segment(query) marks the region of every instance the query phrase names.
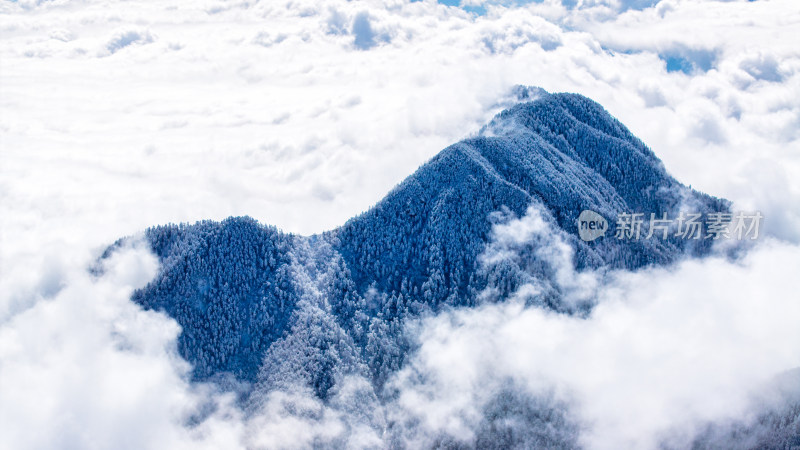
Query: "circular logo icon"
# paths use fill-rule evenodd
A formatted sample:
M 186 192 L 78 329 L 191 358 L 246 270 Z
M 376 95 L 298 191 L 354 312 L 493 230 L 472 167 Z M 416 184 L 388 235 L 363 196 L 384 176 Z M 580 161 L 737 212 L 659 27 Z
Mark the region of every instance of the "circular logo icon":
M 604 217 L 594 211 L 588 210 L 583 210 L 578 217 L 578 229 L 580 238 L 585 241 L 592 241 L 604 235 L 608 229 L 608 223 Z

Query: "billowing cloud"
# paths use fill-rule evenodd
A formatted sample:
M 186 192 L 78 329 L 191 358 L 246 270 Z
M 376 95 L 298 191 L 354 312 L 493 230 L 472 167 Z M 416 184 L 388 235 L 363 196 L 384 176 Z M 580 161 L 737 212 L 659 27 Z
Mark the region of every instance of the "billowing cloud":
M 469 443 L 485 423 L 487 408 L 512 385 L 516 397 L 526 396 L 555 405 L 551 424 L 541 424 L 540 435 L 560 424 L 576 435 L 563 437 L 565 442 L 590 448 L 659 448 L 661 444 L 687 449 L 709 423 L 743 423 L 751 425 L 762 411 L 782 406 L 769 392 L 777 377 L 800 367 L 800 332 L 795 325 L 800 313 L 797 292 L 800 287 L 791 274 L 800 262 L 800 248 L 772 240 L 763 242 L 741 260 L 729 260 L 721 256 L 682 262 L 675 267 L 606 274 L 575 273 L 570 261 L 562 257 L 560 240 L 533 209 L 526 216 L 496 227 L 494 245 L 507 249 L 509 243 L 539 242 L 553 271 L 572 272 L 564 283 L 591 278 L 594 282 L 579 285 L 590 290 L 596 304 L 588 318 L 562 314 L 536 306 L 526 306 L 526 297 L 541 291 L 535 280 L 520 287 L 510 301 L 441 315 L 424 321 L 420 333 L 420 351 L 395 380 L 399 393 L 398 411 L 415 419 L 403 421 L 420 425 L 407 431 L 414 445 L 429 446 L 443 436 Z M 491 248 L 486 260 L 517 257 L 515 252 L 500 252 Z M 794 380 L 794 396 L 800 394 Z M 521 420 L 514 415 L 504 420 Z
M 56 442 L 83 447 L 233 447 L 283 444 L 278 430 L 302 430 L 317 441 L 376 446 L 380 420 L 354 418 L 347 406 L 358 399 L 360 380 L 353 380 L 333 404 L 324 405 L 302 392 L 276 392 L 255 412 L 242 410 L 231 393 L 187 382 L 188 369 L 173 349 L 178 325 L 158 313 L 140 311 L 127 297 L 157 270 L 153 257 L 137 246 L 119 254 L 101 279 L 85 271 L 108 243 L 154 224 L 247 215 L 291 231 L 307 233 L 329 229 L 367 208 L 438 150 L 474 132 L 506 103 L 509 87 L 520 84 L 581 93 L 598 101 L 649 145 L 683 183 L 735 201 L 735 209 L 763 211 L 765 241 L 738 263 L 719 258 L 603 279 L 559 265 L 570 257 L 556 245 L 547 255 L 569 282 L 575 275 L 599 282 L 588 293 L 576 290 L 575 297 L 599 304 L 587 319 L 559 316 L 514 303 L 434 318 L 422 325 L 421 350 L 410 369 L 427 375 L 426 382 L 412 383 L 409 371 L 400 375 L 399 417 L 420 420 L 415 436 L 422 441 L 440 433 L 462 437 L 492 402 L 491 393 L 514 389 L 553 406 L 573 438 L 588 446 L 650 445 L 666 436 L 691 437 L 693 424 L 738 416 L 749 408 L 749 389 L 798 364 L 795 276 L 800 229 L 800 55 L 793 40 L 800 18 L 794 1 L 621 1 L 463 2 L 482 9 L 482 14 L 430 1 L 242 2 L 55 0 L 0 3 L 0 392 L 1 443 L 12 448 L 47 447 Z M 510 226 L 523 237 L 541 236 L 544 225 L 532 215 Z M 511 256 L 520 242 L 500 234 L 493 250 Z M 453 352 L 449 360 L 435 360 L 438 351 Z M 521 300 L 542 287 L 528 284 Z M 447 382 L 464 388 L 434 390 Z M 495 390 L 475 390 L 478 381 Z

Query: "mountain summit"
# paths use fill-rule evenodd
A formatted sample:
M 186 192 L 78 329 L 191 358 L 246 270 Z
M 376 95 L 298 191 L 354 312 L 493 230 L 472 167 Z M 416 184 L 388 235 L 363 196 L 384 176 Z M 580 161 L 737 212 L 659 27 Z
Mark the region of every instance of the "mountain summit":
M 592 210 L 613 222 L 618 213 L 637 212 L 671 215 L 689 206 L 697 212 L 727 211 L 727 202 L 689 189 L 670 176 L 654 153 L 598 104 L 577 94 L 549 94 L 536 88 L 516 88 L 518 103 L 499 114 L 476 135 L 446 148 L 400 184 L 375 206 L 334 230 L 308 237 L 288 234 L 245 217 L 193 224 L 157 226 L 146 231 L 146 237 L 162 265 L 156 278 L 132 297 L 144 307 L 166 312 L 182 326 L 179 353 L 194 366 L 193 377 L 201 380 L 232 376 L 262 392 L 290 385 L 303 385 L 324 401 L 345 375 L 358 374 L 370 380 L 375 398 L 382 398 L 385 380 L 402 365 L 412 345 L 403 331 L 406 320 L 448 308 L 473 306 L 485 301 L 503 301 L 518 282 L 521 269 L 543 279 L 551 276 L 544 263 L 486 271 L 479 259 L 489 243 L 493 226 L 535 208 L 572 249 L 575 270 L 634 269 L 653 264 L 667 264 L 686 256 L 698 256 L 708 252 L 708 241 L 675 239 L 621 240 L 607 236 L 588 243 L 578 239 L 577 219 L 582 210 Z M 581 312 L 561 302 L 557 289 L 533 300 L 567 315 Z M 506 287 L 492 298 L 481 295 L 489 285 Z

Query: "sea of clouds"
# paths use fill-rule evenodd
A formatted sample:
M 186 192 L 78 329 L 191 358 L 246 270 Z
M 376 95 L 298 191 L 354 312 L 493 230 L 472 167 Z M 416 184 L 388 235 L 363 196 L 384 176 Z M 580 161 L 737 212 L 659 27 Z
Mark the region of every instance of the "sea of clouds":
M 775 376 L 800 366 L 800 280 L 795 274 L 800 261 L 800 51 L 794 43 L 800 27 L 800 11 L 793 0 L 687 1 L 464 2 L 463 8 L 426 1 L 249 1 L 20 1 L 0 3 L 0 448 L 53 448 L 304 447 L 316 441 L 349 441 L 352 446 L 381 446 L 380 419 L 356 421 L 344 411 L 297 393 L 275 393 L 256 414 L 240 411 L 230 394 L 186 381 L 189 368 L 176 352 L 177 323 L 160 314 L 141 310 L 128 296 L 157 272 L 157 260 L 138 244 L 110 259 L 105 277 L 95 278 L 86 270 L 107 244 L 155 224 L 248 215 L 291 232 L 312 233 L 332 228 L 369 207 L 424 161 L 449 144 L 470 135 L 510 102 L 510 87 L 519 84 L 584 94 L 599 102 L 654 150 L 674 176 L 698 190 L 733 200 L 735 210 L 760 210 L 765 217 L 759 242 L 739 261 L 720 256 L 637 273 L 575 274 L 582 282 L 566 291 L 598 303 L 589 318 L 577 319 L 526 307 L 519 301 L 438 316 L 417 325 L 421 349 L 394 381 L 402 396 L 382 414 L 416 418 L 407 435 L 413 445 L 441 433 L 467 440 L 491 389 L 509 382 L 533 395 L 544 393 L 569 406 L 583 429 L 579 443 L 591 448 L 654 447 L 667 436 L 681 444 L 705 421 L 746 420 L 758 390 Z M 548 231 L 533 213 L 496 229 L 493 257 L 513 255 L 514 244 Z M 575 278 L 563 246 L 548 255 L 567 283 Z M 359 394 L 358 379 L 337 400 L 345 405 Z M 199 426 L 192 417 L 210 407 Z

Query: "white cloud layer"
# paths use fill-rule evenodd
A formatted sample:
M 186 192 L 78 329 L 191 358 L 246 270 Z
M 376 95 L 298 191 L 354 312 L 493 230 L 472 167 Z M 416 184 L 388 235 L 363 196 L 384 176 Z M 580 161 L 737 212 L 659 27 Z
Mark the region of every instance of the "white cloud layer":
M 598 101 L 655 150 L 676 177 L 698 189 L 736 201 L 735 209 L 762 210 L 768 239 L 739 264 L 715 258 L 637 274 L 625 274 L 597 287 L 600 305 L 586 321 L 553 315 L 511 304 L 434 320 L 427 325 L 423 350 L 414 364 L 433 375 L 433 383 L 468 383 L 496 363 L 499 373 L 531 373 L 520 381 L 534 393 L 558 379 L 556 393 L 575 403 L 580 419 L 594 424 L 584 443 L 593 447 L 652 443 L 656 433 L 687 429 L 689 422 L 735 414 L 744 408 L 749 387 L 797 364 L 797 277 L 800 226 L 800 52 L 794 44 L 800 13 L 793 0 L 718 1 L 662 0 L 650 9 L 643 2 L 583 1 L 573 10 L 554 0 L 514 7 L 485 3 L 482 17 L 429 1 L 289 2 L 24 0 L 0 3 L 0 447 L 41 448 L 61 444 L 87 448 L 230 447 L 276 443 L 278 426 L 337 440 L 347 431 L 369 445 L 375 438 L 367 428 L 353 433 L 347 414 L 304 397 L 271 399 L 265 413 L 246 418 L 228 396 L 186 382 L 187 366 L 173 351 L 177 325 L 159 314 L 142 311 L 127 300 L 133 288 L 147 281 L 156 268 L 153 257 L 137 247 L 119 255 L 105 278 L 93 279 L 84 270 L 107 243 L 151 225 L 245 214 L 293 232 L 311 233 L 333 227 L 368 207 L 439 149 L 475 131 L 504 105 L 500 100 L 515 83 L 581 93 Z M 450 390 L 426 404 L 407 403 L 407 411 L 455 432 L 464 424 L 438 422 L 434 406 L 474 408 L 482 399 L 466 385 L 467 400 Z M 462 370 L 457 375 L 425 354 L 435 348 L 450 351 Z M 209 403 L 217 409 L 200 427 L 185 428 L 187 417 Z M 462 351 L 470 343 L 487 352 Z M 312 411 L 299 418 L 287 412 L 299 410 Z

